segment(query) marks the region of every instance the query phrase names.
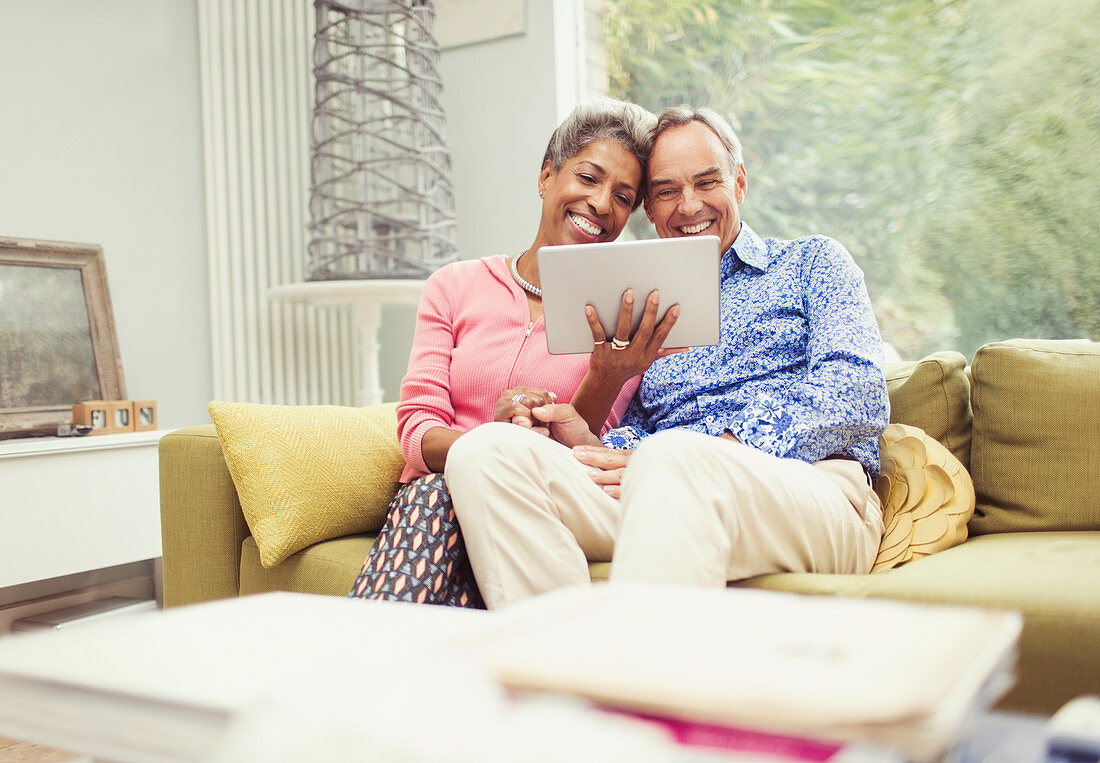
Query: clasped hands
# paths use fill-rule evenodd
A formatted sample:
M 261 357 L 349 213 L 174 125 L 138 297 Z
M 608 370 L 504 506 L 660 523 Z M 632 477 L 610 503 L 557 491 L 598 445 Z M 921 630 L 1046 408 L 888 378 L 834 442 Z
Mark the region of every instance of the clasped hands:
M 497 421 L 507 421 L 530 429 L 570 447 L 574 455 L 594 482 L 615 499 L 621 496 L 621 483 L 632 451 L 606 448 L 590 430 L 587 423 L 570 403 L 556 403 L 556 395 L 551 392 L 528 387 L 517 387 L 503 392 L 496 405 Z
M 505 390 L 497 401 L 494 419 L 523 426 L 571 447 L 593 481 L 613 497 L 619 498 L 622 478 L 632 451 L 605 448 L 571 404 L 557 404 L 557 396 L 553 391 L 521 386 Z M 680 314 L 679 305 L 673 305 L 658 324 L 659 293 L 655 290 L 648 295 L 638 329 L 630 335 L 635 294 L 629 288 L 623 296 L 613 338 L 609 341 L 592 305 L 586 306 L 586 318 L 592 332 L 594 348 L 590 358 L 589 373 L 613 389 L 612 398 L 629 378 L 644 372 L 656 358 L 681 351 L 685 348 L 663 349 L 662 345 Z

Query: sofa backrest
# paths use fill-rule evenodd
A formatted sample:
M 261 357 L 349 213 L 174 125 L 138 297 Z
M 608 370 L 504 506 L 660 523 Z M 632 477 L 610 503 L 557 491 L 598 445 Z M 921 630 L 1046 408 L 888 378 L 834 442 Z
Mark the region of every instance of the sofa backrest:
M 1043 530 L 1100 530 L 1100 396 L 1100 343 L 1081 340 L 1014 340 L 989 344 L 979 348 L 972 362 L 973 443 L 969 467 L 975 484 L 977 507 L 969 526 L 971 534 Z
M 885 373 L 891 407 L 890 421 L 919 427 L 946 447 L 968 470 L 970 461 L 972 421 L 970 402 L 970 383 L 966 373 L 966 358 L 957 351 L 938 352 L 918 361 L 888 364 Z

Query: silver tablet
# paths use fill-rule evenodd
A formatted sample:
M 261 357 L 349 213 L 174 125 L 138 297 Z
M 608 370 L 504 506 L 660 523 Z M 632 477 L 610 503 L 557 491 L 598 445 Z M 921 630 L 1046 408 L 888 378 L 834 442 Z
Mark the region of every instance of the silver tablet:
M 716 345 L 719 339 L 720 240 L 715 236 L 688 237 L 542 247 L 537 252 L 548 348 L 551 354 L 589 353 L 593 350 L 592 335 L 583 311 L 586 304 L 593 304 L 609 340 L 614 334 L 622 295 L 628 287 L 635 291 L 632 333 L 640 323 L 647 294 L 659 288 L 661 300 L 658 322 L 672 304 L 681 304 L 681 315 L 664 343 L 665 348 Z

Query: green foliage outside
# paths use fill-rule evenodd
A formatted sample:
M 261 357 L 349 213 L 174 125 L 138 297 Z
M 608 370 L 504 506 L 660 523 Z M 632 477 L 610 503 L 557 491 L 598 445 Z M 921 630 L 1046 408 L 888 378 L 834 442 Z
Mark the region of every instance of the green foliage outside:
M 1092 0 L 783 0 L 605 0 L 604 28 L 613 94 L 655 109 L 682 103 L 712 106 L 730 119 L 744 143 L 749 189 L 743 216 L 759 233 L 783 238 L 822 232 L 844 242 L 864 270 L 884 336 L 906 358 L 949 347 L 970 355 L 982 342 L 1013 337 L 1100 338 L 1100 76 L 1094 53 L 1100 46 L 1100 4 Z

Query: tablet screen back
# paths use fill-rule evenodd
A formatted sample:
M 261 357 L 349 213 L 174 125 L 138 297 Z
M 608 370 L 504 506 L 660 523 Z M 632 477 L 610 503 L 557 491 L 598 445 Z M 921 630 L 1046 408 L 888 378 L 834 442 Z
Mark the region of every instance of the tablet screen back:
M 655 288 L 660 290 L 658 321 L 673 304 L 681 304 L 681 315 L 664 344 L 665 348 L 716 345 L 719 339 L 720 241 L 714 236 L 689 237 L 543 247 L 538 250 L 538 262 L 549 353 L 555 354 L 589 353 L 593 348 L 591 332 L 584 314 L 584 305 L 593 304 L 609 341 L 614 335 L 622 295 L 628 287 L 635 291 L 632 333 L 640 324 L 646 296 Z

